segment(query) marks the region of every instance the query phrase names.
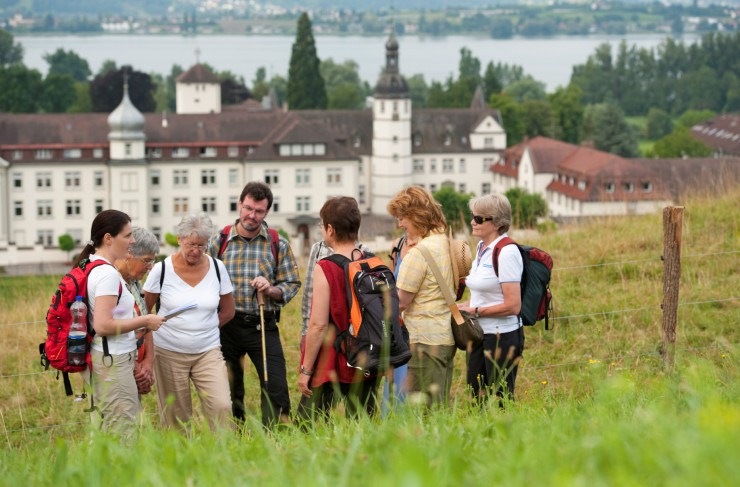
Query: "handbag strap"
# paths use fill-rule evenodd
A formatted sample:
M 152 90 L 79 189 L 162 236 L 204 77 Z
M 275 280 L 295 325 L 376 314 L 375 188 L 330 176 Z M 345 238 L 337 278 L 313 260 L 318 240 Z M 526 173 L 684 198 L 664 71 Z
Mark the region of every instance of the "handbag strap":
M 453 317 L 458 325 L 462 325 L 465 321 L 456 304 L 455 299 L 451 291 L 447 286 L 443 284 L 445 282 L 441 274 L 441 271 L 432 257 L 428 249 L 420 245 L 415 247 L 420 251 L 427 262 L 437 282 L 448 305 Z

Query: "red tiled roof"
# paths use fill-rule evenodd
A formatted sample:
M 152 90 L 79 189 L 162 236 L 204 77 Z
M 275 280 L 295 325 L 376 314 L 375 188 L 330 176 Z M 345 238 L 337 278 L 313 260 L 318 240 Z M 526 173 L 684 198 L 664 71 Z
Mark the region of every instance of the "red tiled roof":
M 736 114 L 722 114 L 704 123 L 695 125 L 691 130 L 693 136 L 698 139 L 718 153 L 728 155 L 733 155 L 740 156 L 740 115 Z
M 201 64 L 196 64 L 188 70 L 177 77 L 176 82 L 181 83 L 203 83 L 220 84 L 220 81 L 208 68 Z

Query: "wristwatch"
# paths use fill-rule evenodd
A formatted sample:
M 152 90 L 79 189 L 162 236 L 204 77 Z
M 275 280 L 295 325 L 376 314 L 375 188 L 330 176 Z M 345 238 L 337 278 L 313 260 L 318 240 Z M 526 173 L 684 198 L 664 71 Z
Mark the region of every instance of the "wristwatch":
M 312 376 L 313 372 L 308 370 L 301 364 L 300 369 L 300 373 L 304 375 L 311 376 Z
M 474 317 L 476 318 L 480 318 L 479 309 L 479 307 L 476 307 L 474 310 Z

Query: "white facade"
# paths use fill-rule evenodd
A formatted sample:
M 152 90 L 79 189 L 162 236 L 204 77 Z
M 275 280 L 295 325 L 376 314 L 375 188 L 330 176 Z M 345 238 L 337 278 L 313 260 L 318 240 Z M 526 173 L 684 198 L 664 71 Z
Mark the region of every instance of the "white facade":
M 217 83 L 190 83 L 176 82 L 176 110 L 178 114 L 194 114 L 217 113 L 221 113 L 221 86 Z

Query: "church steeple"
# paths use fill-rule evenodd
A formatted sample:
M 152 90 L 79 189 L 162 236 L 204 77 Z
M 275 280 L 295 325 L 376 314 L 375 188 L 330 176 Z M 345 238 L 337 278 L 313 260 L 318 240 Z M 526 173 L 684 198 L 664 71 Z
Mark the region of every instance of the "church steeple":
M 380 76 L 375 88 L 375 98 L 404 98 L 408 96 L 409 90 L 405 79 L 400 75 L 399 68 L 399 45 L 392 30 L 389 38 L 386 43 L 386 64 L 382 73 Z
M 111 159 L 120 161 L 133 160 L 138 161 L 144 159 L 146 136 L 144 132 L 145 118 L 132 102 L 129 96 L 128 75 L 124 74 L 123 96 L 120 104 L 109 116 L 107 120 L 110 130 L 108 136 Z

